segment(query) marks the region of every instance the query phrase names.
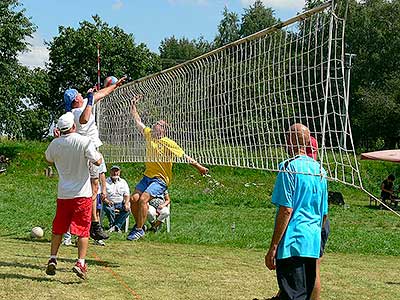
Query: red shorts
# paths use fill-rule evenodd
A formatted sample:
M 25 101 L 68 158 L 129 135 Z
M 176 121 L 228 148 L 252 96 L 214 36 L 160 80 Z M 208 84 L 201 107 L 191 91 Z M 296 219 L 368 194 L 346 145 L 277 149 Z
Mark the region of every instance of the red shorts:
M 92 197 L 78 197 L 80 198 L 66 199 L 57 199 L 57 204 L 56 215 L 53 221 L 52 233 L 58 235 L 64 234 L 68 231 L 72 234 L 81 237 L 89 237 L 90 227 L 91 223 L 92 203 Z

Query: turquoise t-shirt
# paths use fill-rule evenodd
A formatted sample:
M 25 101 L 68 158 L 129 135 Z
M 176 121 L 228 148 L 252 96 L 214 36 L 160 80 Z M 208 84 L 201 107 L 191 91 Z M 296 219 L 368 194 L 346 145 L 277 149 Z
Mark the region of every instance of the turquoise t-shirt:
M 303 155 L 282 162 L 279 166 L 280 171 L 277 177 L 272 196 L 272 203 L 276 205 L 278 212 L 280 205 L 294 209 L 285 234 L 279 244 L 276 259 L 282 259 L 295 256 L 306 257 L 319 258 L 321 238 L 321 229 L 323 220 L 323 216 L 328 214 L 328 201 L 326 173 L 319 163 L 307 156 Z

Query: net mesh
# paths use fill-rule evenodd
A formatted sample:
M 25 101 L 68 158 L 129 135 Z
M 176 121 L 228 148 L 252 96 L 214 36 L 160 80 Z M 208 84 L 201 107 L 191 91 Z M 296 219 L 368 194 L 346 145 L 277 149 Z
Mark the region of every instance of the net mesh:
M 355 186 L 362 186 L 352 139 L 348 115 L 344 45 L 345 19 L 338 16 L 334 3 L 329 2 L 289 20 L 201 56 L 183 64 L 125 85 L 100 102 L 98 123 L 103 144 L 102 151 L 107 161 L 130 162 L 142 162 L 146 160 L 144 138 L 136 128 L 130 109 L 132 98 L 136 95 L 143 95 L 143 99 L 136 106 L 144 124 L 150 126 L 160 119 L 166 120 L 169 125 L 168 136 L 177 142 L 191 156 L 203 164 L 242 167 L 277 171 L 279 163 L 288 158 L 285 148 L 285 134 L 292 123 L 301 123 L 307 126 L 319 143 L 318 157 L 331 179 Z

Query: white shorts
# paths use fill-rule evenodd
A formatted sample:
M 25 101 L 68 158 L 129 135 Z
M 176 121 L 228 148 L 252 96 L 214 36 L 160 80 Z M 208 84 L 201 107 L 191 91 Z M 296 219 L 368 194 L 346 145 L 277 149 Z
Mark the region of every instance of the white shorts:
M 100 165 L 101 166 L 97 166 L 91 162 L 89 164 L 89 168 L 90 178 L 93 179 L 98 179 L 100 173 L 106 173 L 107 171 L 107 170 L 103 156 L 101 154 L 102 162 Z

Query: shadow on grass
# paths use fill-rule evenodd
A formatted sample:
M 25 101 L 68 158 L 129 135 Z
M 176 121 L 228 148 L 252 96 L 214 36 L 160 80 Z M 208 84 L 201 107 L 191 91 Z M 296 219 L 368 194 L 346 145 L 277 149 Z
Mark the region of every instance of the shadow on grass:
M 39 269 L 44 269 L 44 266 L 40 266 L 32 264 L 26 263 L 10 262 L 0 261 L 0 267 L 14 267 L 23 268 L 36 269 L 41 270 Z
M 28 275 L 18 274 L 9 274 L 11 273 L 4 274 L 0 273 L 0 279 L 23 279 L 35 281 L 40 282 L 58 282 L 65 285 L 80 284 L 83 282 L 81 281 L 66 281 L 66 282 L 59 280 L 55 280 L 51 278 L 44 277 L 26 276 Z
M 400 282 L 386 282 L 386 284 L 391 285 L 400 285 Z
M 37 239 L 39 238 L 23 237 L 14 237 L 13 239 L 21 241 L 31 242 L 38 243 L 49 243 L 52 241 L 49 239 L 45 238 L 41 238 Z
M 118 264 L 113 262 L 105 261 L 99 261 L 91 259 L 86 258 L 85 261 L 86 261 L 88 265 L 97 266 L 102 266 L 106 265 L 109 267 L 115 268 L 119 268 L 121 266 Z M 47 256 L 41 256 L 41 257 L 33 255 L 25 255 L 17 254 L 15 255 L 19 257 L 36 258 L 43 258 L 44 262 L 44 264 L 48 262 L 49 257 Z M 58 257 L 56 261 L 61 262 L 71 263 L 72 265 L 76 263 L 76 259 L 64 258 Z M 63 270 L 58 268 L 57 268 L 57 270 Z M 3 262 L 0 262 L 0 266 L 2 266 L 1 263 Z

